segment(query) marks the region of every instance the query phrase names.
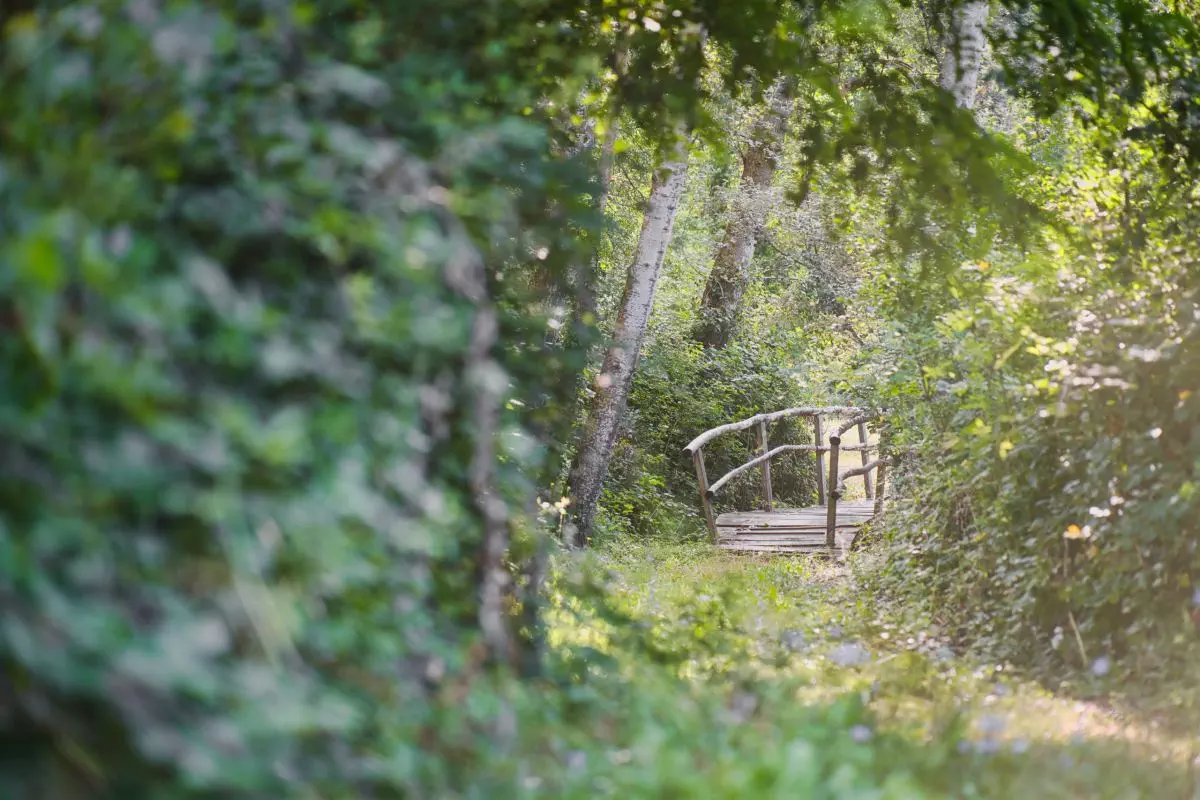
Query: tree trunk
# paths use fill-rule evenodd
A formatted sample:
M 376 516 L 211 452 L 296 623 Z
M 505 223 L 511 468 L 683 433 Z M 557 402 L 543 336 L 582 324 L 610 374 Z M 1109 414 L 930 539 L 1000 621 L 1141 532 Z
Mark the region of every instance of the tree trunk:
M 597 210 L 601 225 L 598 238 L 587 267 L 576 286 L 576 318 L 578 323 L 585 326 L 595 325 L 597 314 L 594 289 L 604 240 L 608 233 L 606 216 L 611 180 L 616 158 L 616 143 L 619 136 L 621 110 L 619 104 L 609 110 L 608 118 L 600 148 L 599 171 L 598 175 L 599 191 Z M 615 49 L 613 66 L 618 79 L 627 73 L 629 60 L 629 40 L 622 40 Z
M 952 94 L 958 107 L 970 109 L 974 108 L 980 70 L 985 44 L 984 29 L 988 18 L 989 6 L 988 0 L 970 0 L 952 10 L 945 43 L 945 54 L 941 65 L 940 76 L 940 85 Z
M 778 84 L 774 89 L 768 112 L 754 127 L 750 141 L 743 155 L 743 172 L 737 196 L 703 293 L 694 337 L 707 347 L 725 347 L 735 331 L 742 298 L 749 282 L 751 261 L 771 202 L 771 190 L 777 168 L 781 145 L 791 107 L 790 90 L 786 85 Z
M 565 533 L 568 543 L 576 547 L 585 546 L 590 539 L 598 501 L 630 390 L 638 356 L 653 304 L 654 296 L 686 179 L 686 161 L 681 158 L 664 164 L 654 178 L 634 261 L 630 268 L 612 341 L 595 384 L 595 394 L 581 438 L 572 471 L 573 515 Z
M 576 279 L 576 317 L 579 324 L 592 325 L 596 323 L 596 311 L 594 287 L 595 279 L 598 270 L 603 241 L 606 234 L 606 216 L 612 173 L 615 161 L 615 147 L 619 132 L 619 120 L 615 117 L 609 120 L 601 145 L 598 176 L 599 188 L 597 210 L 601 225 L 598 238 L 587 266 Z

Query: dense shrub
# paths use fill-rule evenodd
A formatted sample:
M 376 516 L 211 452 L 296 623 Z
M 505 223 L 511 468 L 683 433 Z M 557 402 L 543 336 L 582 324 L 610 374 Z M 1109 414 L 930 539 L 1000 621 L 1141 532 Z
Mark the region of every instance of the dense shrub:
M 444 791 L 473 779 L 427 752 L 446 753 L 497 713 L 487 704 L 458 709 L 441 701 L 448 687 L 471 681 L 507 634 L 480 628 L 490 600 L 475 587 L 502 568 L 483 540 L 497 531 L 497 501 L 521 502 L 536 452 L 511 446 L 498 470 L 492 440 L 519 441 L 519 431 L 498 406 L 509 379 L 494 357 L 497 321 L 510 330 L 525 319 L 514 290 L 489 288 L 485 266 L 509 265 L 509 283 L 519 283 L 523 250 L 531 239 L 553 251 L 544 268 L 553 271 L 574 253 L 555 214 L 577 214 L 569 198 L 587 196 L 551 158 L 545 127 L 509 108 L 479 104 L 488 84 L 461 82 L 461 70 L 483 72 L 467 30 L 441 25 L 436 3 L 344 4 L 98 2 L 0 10 L 0 438 L 0 592 L 6 613 L 0 633 L 0 737 L 11 755 L 0 768 L 0 794 L 6 797 L 371 796 Z M 521 373 L 518 346 L 504 356 L 525 392 L 552 391 L 564 374 L 552 357 Z M 527 102 L 521 77 L 494 72 L 519 108 Z M 565 194 L 550 210 L 547 191 Z
M 1200 377 L 1194 205 L 1184 166 L 1162 158 L 1147 145 L 1121 138 L 1121 127 L 1088 131 L 1068 124 L 1033 148 L 1063 171 L 1031 191 L 1044 192 L 1064 223 L 1042 255 L 1004 265 L 966 264 L 956 284 L 960 307 L 940 315 L 933 332 L 906 342 L 920 368 L 891 362 L 876 369 L 892 376 L 880 386 L 909 418 L 911 433 L 927 432 L 913 506 L 893 521 L 887 585 L 920 600 L 967 639 L 999 656 L 1059 674 L 1082 669 L 1117 675 L 1134 670 L 1147 679 L 1187 669 L 1200 577 L 1197 545 L 1200 406 L 1193 394 Z

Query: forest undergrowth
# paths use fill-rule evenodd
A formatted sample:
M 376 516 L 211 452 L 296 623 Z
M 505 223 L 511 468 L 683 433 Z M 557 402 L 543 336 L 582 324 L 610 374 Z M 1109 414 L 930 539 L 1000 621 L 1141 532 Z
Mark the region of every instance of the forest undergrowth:
M 1200 46 L 1197 0 L 740 0 L 403 0 L 18 0 L 0 3 L 0 800 L 695 798 L 1190 797 L 1200 678 Z M 848 565 L 726 558 L 705 545 L 695 474 L 725 475 L 769 444 L 811 446 L 826 436 L 798 417 L 721 438 L 693 462 L 683 447 L 712 427 L 799 405 L 887 409 L 872 423 L 895 509 L 878 553 Z M 818 461 L 794 449 L 770 466 L 778 506 L 818 503 Z M 717 513 L 756 507 L 763 484 L 749 469 L 721 488 Z
M 540 778 L 526 782 L 532 796 L 797 797 L 1196 798 L 1193 770 L 1195 715 L 1177 710 L 1169 719 L 1125 704 L 1050 690 L 1008 665 L 986 663 L 956 650 L 935 625 L 910 606 L 881 602 L 869 588 L 879 556 L 870 551 L 852 554 L 848 564 L 802 558 L 749 557 L 719 552 L 704 544 L 675 544 L 617 539 L 582 559 L 564 559 L 556 568 L 556 607 L 550 618 L 550 641 L 556 663 L 586 660 L 590 668 L 589 724 L 575 727 L 575 739 L 559 741 L 533 773 L 561 776 L 550 792 Z M 611 604 L 600 614 L 565 585 L 603 585 Z

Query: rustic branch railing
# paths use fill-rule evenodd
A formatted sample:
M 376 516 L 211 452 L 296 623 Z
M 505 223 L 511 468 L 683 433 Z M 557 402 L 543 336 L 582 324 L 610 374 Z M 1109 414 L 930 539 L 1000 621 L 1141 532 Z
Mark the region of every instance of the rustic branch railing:
M 733 478 L 747 470 L 765 462 L 769 465 L 770 459 L 782 452 L 796 450 L 814 451 L 820 448 L 812 445 L 782 445 L 739 466 L 727 473 L 709 487 L 709 495 L 714 495 Z
M 833 549 L 837 524 L 837 505 L 845 490 L 845 480 L 862 476 L 867 500 L 874 500 L 874 514 L 883 512 L 887 459 L 883 457 L 871 458 L 871 452 L 879 452 L 879 446 L 869 442 L 868 423 L 880 418 L 882 412 L 849 406 L 831 407 L 800 407 L 756 415 L 747 419 L 717 427 L 703 433 L 688 444 L 684 451 L 691 455 L 699 484 L 702 512 L 714 542 L 718 535 L 711 499 L 735 477 L 755 467 L 762 466 L 762 495 L 763 511 L 773 511 L 773 496 L 771 461 L 780 454 L 792 451 L 812 452 L 815 456 L 818 504 L 826 506 L 826 546 Z M 759 455 L 734 468 L 710 484 L 708 479 L 703 450 L 706 445 L 723 434 L 746 430 L 756 428 L 756 449 Z M 793 417 L 812 418 L 814 428 L 814 444 L 785 444 L 771 448 L 769 444 L 769 427 L 771 423 Z M 839 473 L 841 451 L 860 452 L 861 466 Z M 823 443 L 824 417 L 849 417 L 828 436 L 828 445 Z M 859 444 L 842 446 L 842 435 L 856 427 L 859 438 Z M 828 472 L 824 466 L 828 454 Z
M 838 492 L 844 491 L 844 484 L 846 479 L 851 477 L 860 476 L 869 479 L 871 471 L 886 464 L 886 459 L 882 458 L 878 458 L 860 467 L 847 470 L 841 473 L 839 477 Z M 873 499 L 869 496 L 868 499 Z
M 866 410 L 856 407 L 834 407 L 820 408 L 799 407 L 768 413 L 760 414 L 738 422 L 731 423 L 717 427 L 703 433 L 690 442 L 685 448 L 685 452 L 695 452 L 712 440 L 723 434 L 747 429 L 761 423 L 770 423 L 790 417 L 797 416 L 808 417 L 853 414 L 862 414 Z

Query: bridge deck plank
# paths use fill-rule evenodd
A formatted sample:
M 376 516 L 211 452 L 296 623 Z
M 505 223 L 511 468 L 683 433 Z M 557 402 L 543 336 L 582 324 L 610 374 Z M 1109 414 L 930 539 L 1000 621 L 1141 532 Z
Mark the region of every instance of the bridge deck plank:
M 795 554 L 821 552 L 825 550 L 825 525 L 827 510 L 823 505 L 804 508 L 777 509 L 770 512 L 728 512 L 717 517 L 718 545 L 721 549 L 737 552 Z M 859 529 L 874 516 L 873 502 L 864 500 L 838 503 L 836 536 L 837 548 L 842 553 L 849 549 Z

